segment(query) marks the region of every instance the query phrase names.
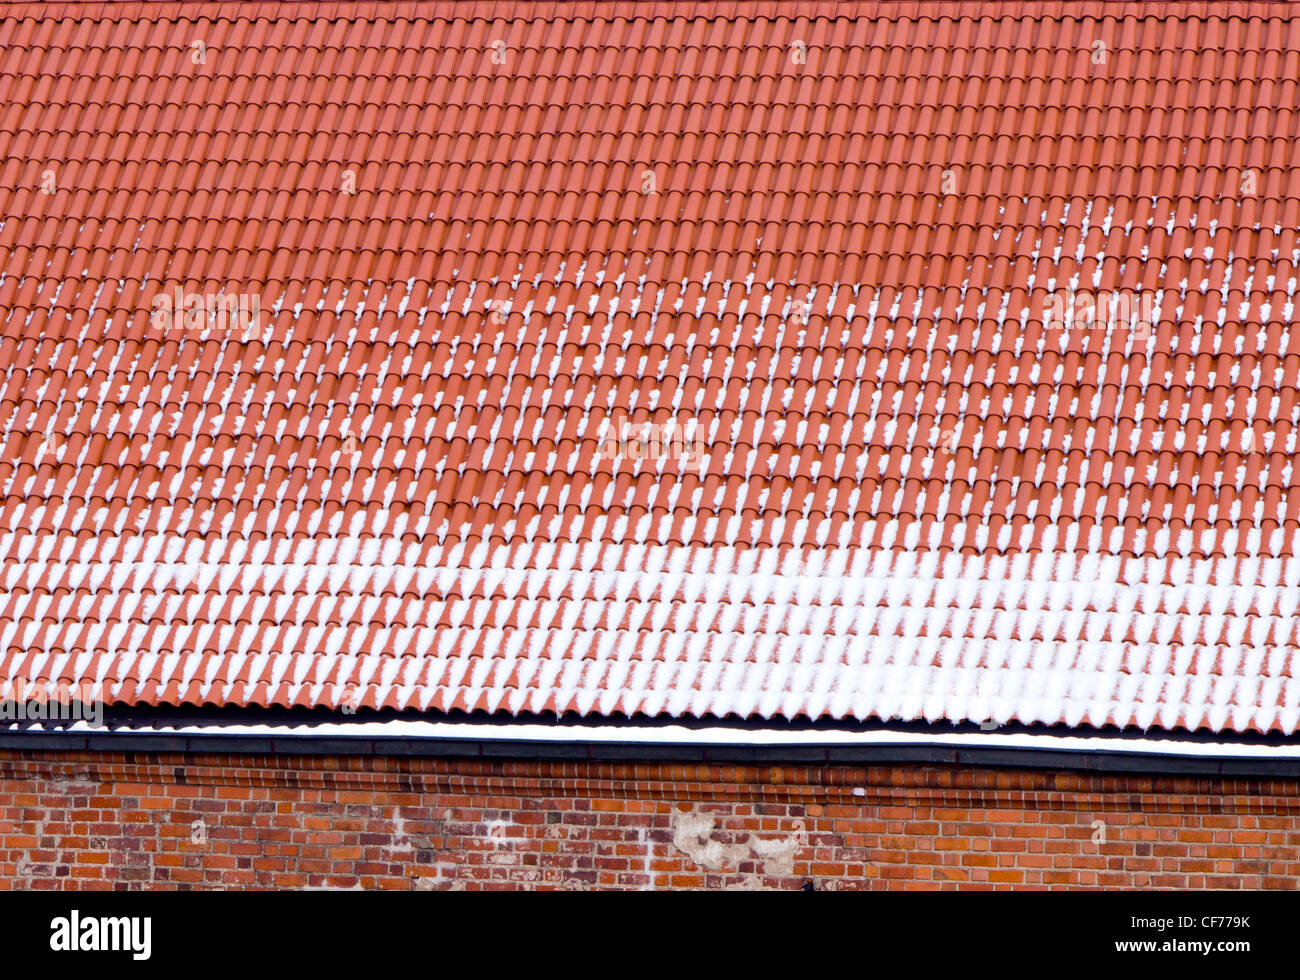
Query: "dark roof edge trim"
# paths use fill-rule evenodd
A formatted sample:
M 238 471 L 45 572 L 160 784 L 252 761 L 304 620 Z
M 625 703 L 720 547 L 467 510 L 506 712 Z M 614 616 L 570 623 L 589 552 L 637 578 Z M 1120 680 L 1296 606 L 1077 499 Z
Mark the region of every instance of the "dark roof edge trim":
M 1204 755 L 1155 750 L 1127 751 L 1104 746 L 1056 747 L 1048 737 L 1040 748 L 1023 737 L 1000 744 L 995 740 L 966 740 L 784 744 L 711 741 L 641 741 L 574 737 L 537 739 L 498 737 L 427 737 L 224 732 L 157 732 L 13 731 L 0 733 L 0 750 L 301 755 L 364 755 L 463 758 L 503 761 L 530 760 L 625 762 L 690 762 L 711 764 L 906 765 L 956 765 L 997 768 L 1071 770 L 1107 773 L 1300 779 L 1300 754 L 1280 748 L 1265 754 Z

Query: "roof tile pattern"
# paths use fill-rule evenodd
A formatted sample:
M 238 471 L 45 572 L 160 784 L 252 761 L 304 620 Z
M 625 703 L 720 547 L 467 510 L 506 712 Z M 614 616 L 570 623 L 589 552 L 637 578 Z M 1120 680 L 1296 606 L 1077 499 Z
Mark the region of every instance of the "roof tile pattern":
M 92 682 L 112 701 L 136 704 L 383 706 L 428 711 L 975 720 L 1294 732 L 1300 720 L 1296 652 L 1300 333 L 1293 329 L 1300 226 L 1300 20 L 1286 4 L 380 3 L 0 3 L 0 436 L 0 678 Z M 1056 328 L 1044 312 L 1091 292 L 1150 315 Z

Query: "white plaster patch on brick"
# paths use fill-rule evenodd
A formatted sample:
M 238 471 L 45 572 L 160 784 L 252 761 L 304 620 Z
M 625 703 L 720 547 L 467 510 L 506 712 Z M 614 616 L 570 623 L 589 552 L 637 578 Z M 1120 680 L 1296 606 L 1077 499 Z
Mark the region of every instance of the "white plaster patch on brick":
M 733 843 L 725 843 L 713 837 L 716 827 L 716 818 L 706 813 L 676 811 L 672 814 L 671 823 L 674 846 L 700 866 L 712 871 L 720 871 L 754 857 L 760 865 L 759 873 L 747 875 L 741 887 L 760 887 L 763 877 L 789 877 L 793 872 L 795 854 L 808 843 L 804 821 L 795 821 L 789 833 L 772 836 L 746 834 Z
M 799 820 L 793 823 L 794 831 L 790 836 L 771 838 L 763 838 L 751 835 L 749 845 L 754 855 L 763 862 L 767 873 L 779 877 L 787 877 L 793 875 L 794 855 L 806 842 L 806 830 L 803 821 Z
M 678 850 L 686 854 L 697 864 L 711 870 L 721 870 L 728 861 L 738 862 L 748 856 L 748 848 L 743 844 L 725 844 L 711 837 L 715 827 L 715 818 L 706 814 L 674 812 L 672 816 L 673 843 Z

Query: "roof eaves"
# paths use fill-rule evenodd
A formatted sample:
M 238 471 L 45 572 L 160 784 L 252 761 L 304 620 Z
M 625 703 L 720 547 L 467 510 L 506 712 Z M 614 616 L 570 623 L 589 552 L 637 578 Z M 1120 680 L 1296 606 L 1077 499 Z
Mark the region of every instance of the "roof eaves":
M 160 721 L 109 729 L 80 724 L 59 728 L 32 726 L 0 732 L 0 749 L 49 750 L 397 755 L 513 759 L 583 759 L 591 761 L 684 761 L 745 763 L 967 765 L 971 766 L 1300 779 L 1300 741 L 1240 741 L 1110 735 L 973 732 L 930 732 L 889 729 L 862 731 L 756 729 L 720 726 L 516 724 L 406 720 L 329 722 L 307 726 L 287 722 L 236 724 L 171 723 Z

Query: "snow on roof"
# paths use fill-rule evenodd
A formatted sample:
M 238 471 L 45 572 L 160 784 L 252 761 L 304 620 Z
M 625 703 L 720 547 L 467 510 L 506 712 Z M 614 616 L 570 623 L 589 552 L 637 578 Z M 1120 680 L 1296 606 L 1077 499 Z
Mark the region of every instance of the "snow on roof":
M 880 4 L 853 17 L 825 4 L 756 2 L 724 16 L 709 5 L 514 4 L 487 9 L 446 2 L 284 5 L 251 21 L 216 3 L 60 6 L 0 1 L 7 106 L 0 114 L 0 681 L 89 681 L 112 704 L 368 708 L 542 716 L 952 721 L 1293 734 L 1300 723 L 1296 453 L 1298 334 L 1292 334 L 1300 200 L 1282 162 L 1295 139 L 1293 88 L 1277 67 L 1300 42 L 1300 17 L 1276 7 L 1277 30 L 1244 30 L 1245 12 L 1165 5 L 1150 19 L 1096 3 L 962 5 L 940 19 L 923 3 Z M 1254 48 L 1223 74 L 1225 37 Z M 1078 315 L 1060 330 L 1042 322 L 1054 303 Z

